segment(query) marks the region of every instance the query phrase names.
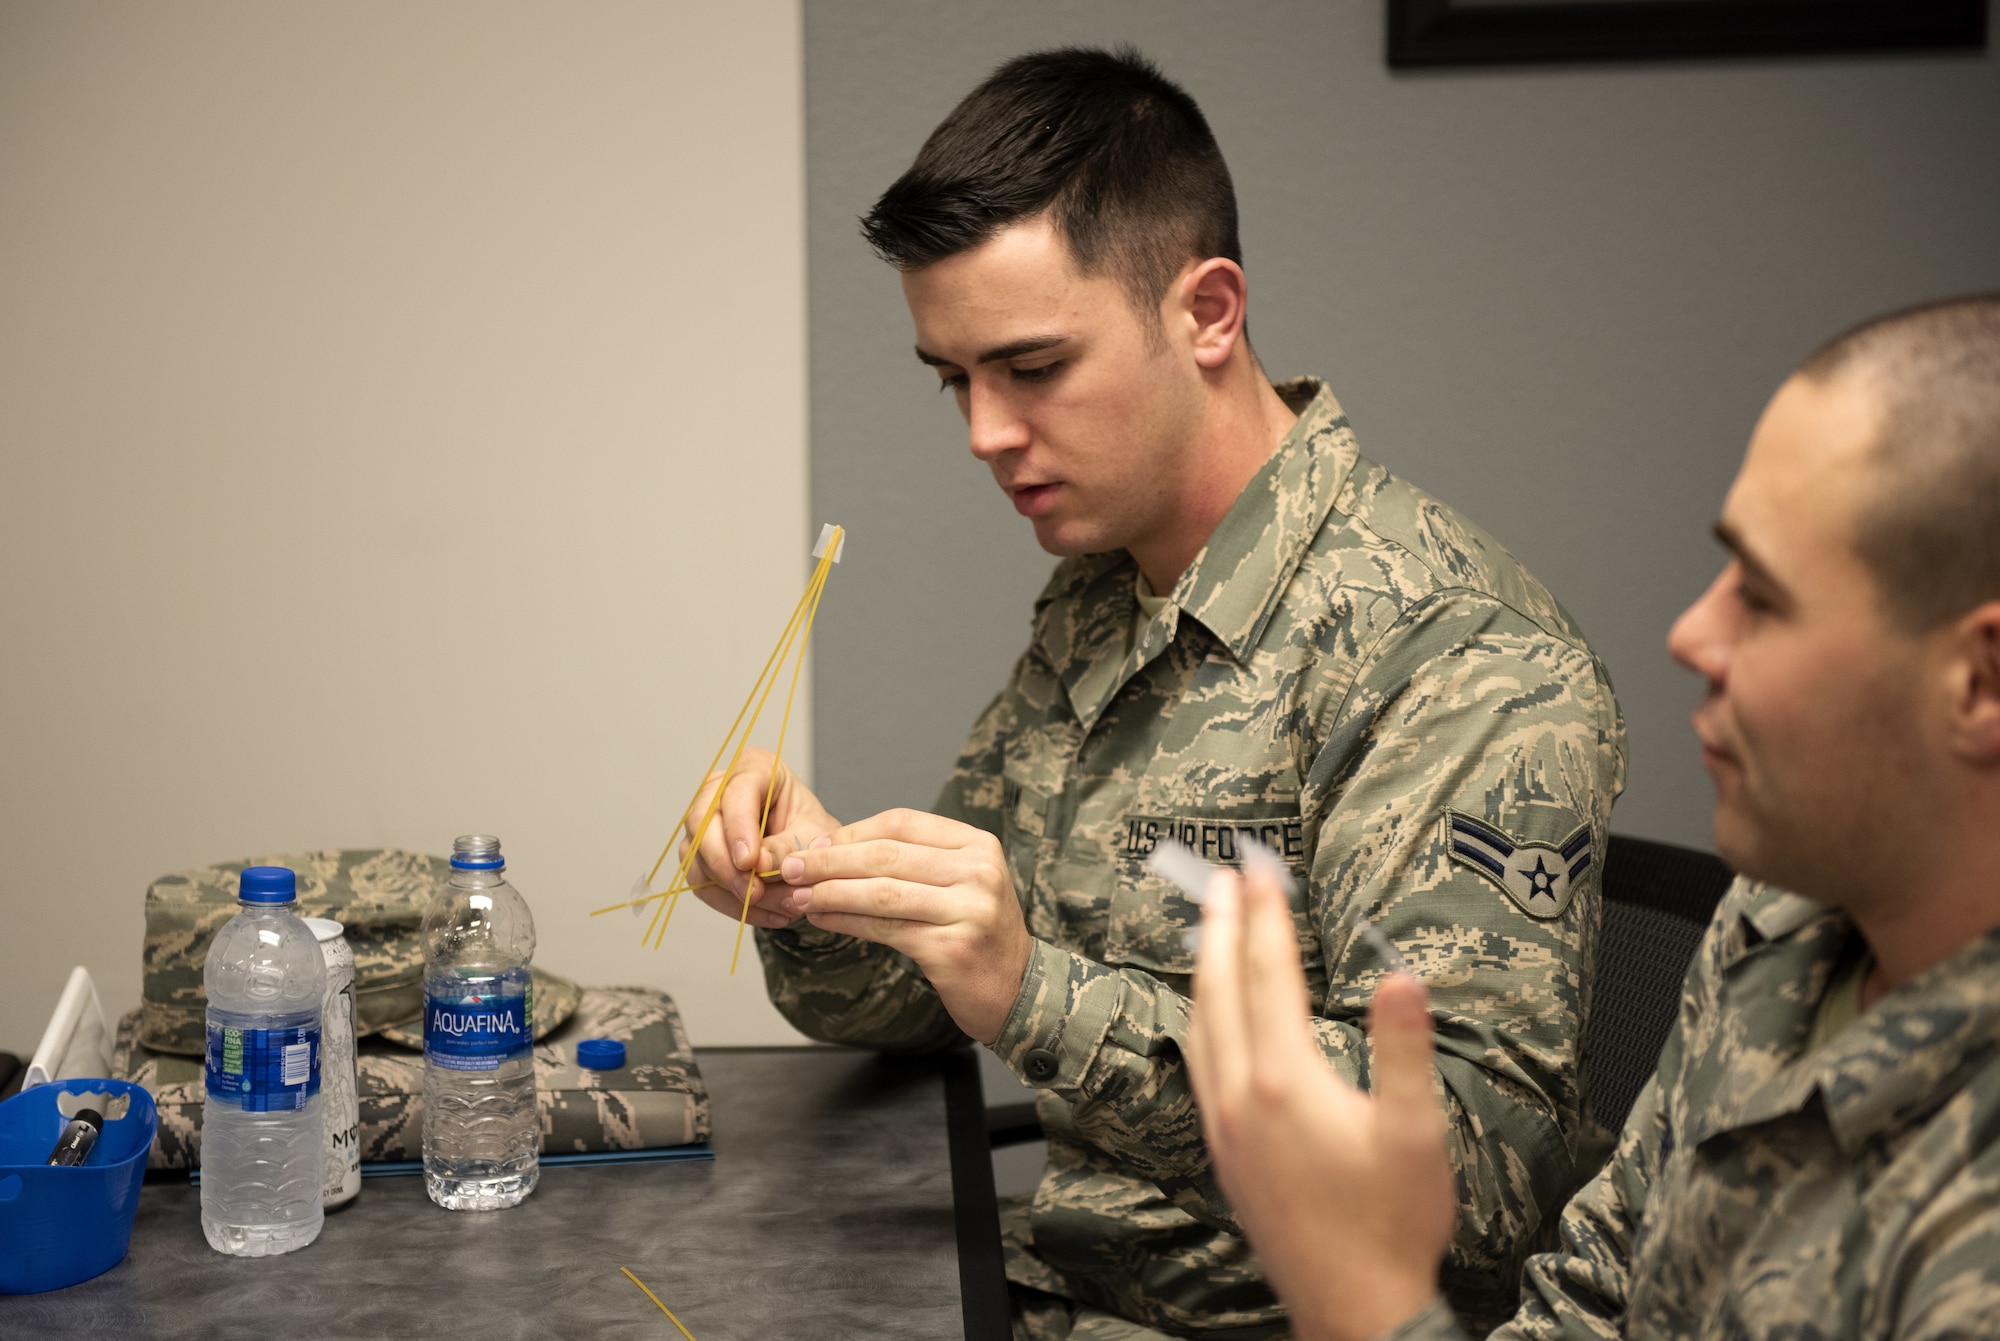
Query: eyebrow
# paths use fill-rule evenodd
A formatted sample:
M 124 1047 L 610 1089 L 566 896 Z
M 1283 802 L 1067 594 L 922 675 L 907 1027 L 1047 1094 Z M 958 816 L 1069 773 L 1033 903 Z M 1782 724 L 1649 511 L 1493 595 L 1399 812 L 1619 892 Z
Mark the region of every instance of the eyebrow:
M 1757 556 L 1737 530 L 1726 519 L 1715 523 L 1713 531 L 1716 538 L 1736 559 L 1754 579 L 1779 591 L 1785 591 L 1785 586 Z
M 978 356 L 975 362 L 981 364 L 1006 361 L 1042 351 L 1067 342 L 1072 336 L 1065 334 L 1050 334 L 1023 338 L 993 348 Z M 915 354 L 919 362 L 932 367 L 951 366 L 952 361 L 930 353 L 920 346 L 915 346 Z

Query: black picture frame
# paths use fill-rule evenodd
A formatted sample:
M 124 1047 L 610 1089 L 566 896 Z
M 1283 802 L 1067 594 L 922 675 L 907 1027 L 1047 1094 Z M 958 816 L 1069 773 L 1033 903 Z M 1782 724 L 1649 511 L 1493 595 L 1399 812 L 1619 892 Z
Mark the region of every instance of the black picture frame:
M 1388 0 L 1388 62 L 1394 68 L 1487 64 L 1675 59 L 1857 52 L 1983 49 L 1987 39 L 1987 0 L 1563 0 L 1557 3 L 1496 3 L 1492 0 Z

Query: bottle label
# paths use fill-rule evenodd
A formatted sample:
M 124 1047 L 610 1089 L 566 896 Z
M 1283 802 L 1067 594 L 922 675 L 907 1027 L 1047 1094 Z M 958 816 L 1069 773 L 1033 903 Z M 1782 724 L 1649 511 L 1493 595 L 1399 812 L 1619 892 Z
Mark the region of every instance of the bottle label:
M 237 1105 L 245 1112 L 275 1112 L 301 1109 L 320 1092 L 321 1028 L 316 1024 L 268 1029 L 238 1028 L 211 1022 L 207 1025 L 206 1084 L 208 1097 Z
M 493 991 L 438 995 L 427 991 L 425 1001 L 425 1053 L 427 1061 L 446 1069 L 466 1071 L 495 1070 L 504 1062 L 530 1053 L 532 1041 L 527 993 L 499 990 L 497 982 Z

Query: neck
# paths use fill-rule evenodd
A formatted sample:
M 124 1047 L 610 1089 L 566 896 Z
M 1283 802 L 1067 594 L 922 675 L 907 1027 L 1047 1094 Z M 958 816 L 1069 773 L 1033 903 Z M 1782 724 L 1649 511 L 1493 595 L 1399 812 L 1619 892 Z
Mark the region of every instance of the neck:
M 1171 590 L 1241 494 L 1295 424 L 1297 417 L 1275 392 L 1245 343 L 1241 342 L 1222 369 L 1206 376 L 1206 399 L 1197 434 L 1189 449 L 1190 471 L 1183 477 L 1170 522 L 1156 534 L 1126 547 L 1154 592 L 1163 595 Z
M 1974 823 L 1940 826 L 1936 842 L 1921 843 L 1913 837 L 1908 846 L 1913 859 L 1893 881 L 1879 882 L 1870 897 L 1852 899 L 1847 910 L 1876 960 L 1862 991 L 1864 1006 L 1897 989 L 2000 925 L 2000 826 L 1993 821 L 2000 813 L 2000 804 L 1980 807 Z M 1928 859 L 1914 857 L 1919 850 L 1928 851 Z

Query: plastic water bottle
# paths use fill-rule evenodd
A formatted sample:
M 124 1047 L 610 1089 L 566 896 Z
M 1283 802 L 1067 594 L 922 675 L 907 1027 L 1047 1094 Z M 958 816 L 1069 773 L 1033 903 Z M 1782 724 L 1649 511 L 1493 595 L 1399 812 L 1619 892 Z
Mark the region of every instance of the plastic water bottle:
M 425 959 L 425 1093 L 423 1145 L 426 1188 L 432 1200 L 449 1210 L 498 1209 L 516 1205 L 530 1193 L 538 1180 L 539 1125 L 532 1055 L 532 980 L 529 968 L 535 944 L 534 922 L 524 899 L 506 880 L 498 839 L 474 834 L 455 839 L 450 876 L 433 897 L 422 924 Z
M 201 1220 L 208 1243 L 218 1251 L 243 1257 L 281 1254 L 309 1245 L 322 1230 L 323 1129 L 319 1091 L 324 964 L 313 934 L 297 915 L 296 876 L 283 867 L 249 867 L 240 874 L 239 912 L 217 932 L 206 957 L 204 976 L 207 997 L 206 1086 L 201 1149 Z

